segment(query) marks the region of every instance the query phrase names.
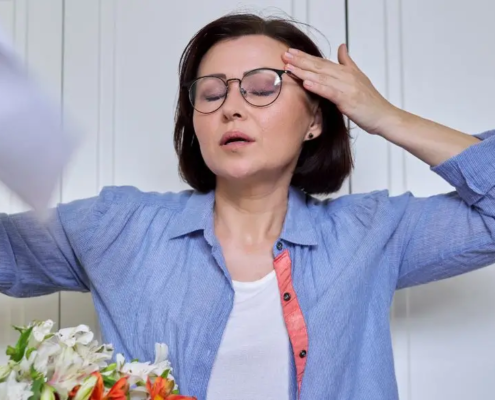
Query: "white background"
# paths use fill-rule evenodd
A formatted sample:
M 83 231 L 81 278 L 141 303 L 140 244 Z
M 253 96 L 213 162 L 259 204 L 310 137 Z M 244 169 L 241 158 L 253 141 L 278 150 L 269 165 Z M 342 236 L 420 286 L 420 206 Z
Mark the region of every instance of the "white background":
M 317 28 L 327 39 L 310 30 L 327 56 L 335 60 L 337 46 L 347 40 L 353 57 L 382 93 L 394 103 L 412 112 L 464 131 L 473 133 L 495 128 L 495 2 L 486 0 L 271 0 L 268 8 L 265 0 L 236 4 L 229 0 L 184 0 L 173 2 L 165 0 L 0 0 L 0 20 L 3 28 L 12 38 L 18 50 L 46 88 L 83 126 L 87 135 L 85 144 L 64 175 L 54 203 L 95 195 L 104 184 L 135 185 L 144 190 L 180 190 L 186 187 L 179 179 L 172 140 L 174 106 L 177 94 L 177 69 L 179 56 L 190 37 L 206 23 L 231 10 L 246 9 L 268 14 L 285 12 Z M 494 397 L 495 388 L 495 269 L 488 268 L 461 277 L 398 292 L 392 313 L 396 368 L 402 400 L 482 400 Z M 409 190 L 420 197 L 452 189 L 418 160 L 379 138 L 354 129 L 356 168 L 351 179 L 339 194 L 388 188 L 393 195 Z M 37 319 L 52 318 L 63 326 L 86 323 L 97 329 L 97 324 L 89 295 L 61 293 L 40 298 L 23 300 L 0 297 L 0 346 L 2 350 L 16 338 L 9 326 Z M 19 212 L 24 207 L 9 192 L 0 187 L 0 211 Z

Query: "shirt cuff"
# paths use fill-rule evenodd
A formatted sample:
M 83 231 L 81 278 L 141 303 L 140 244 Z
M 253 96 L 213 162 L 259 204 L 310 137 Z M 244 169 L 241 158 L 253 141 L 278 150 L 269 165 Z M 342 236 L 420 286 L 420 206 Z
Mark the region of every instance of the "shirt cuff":
M 472 136 L 479 138 L 481 141 L 471 146 L 459 154 L 430 169 L 439 175 L 455 188 L 463 200 L 470 206 L 476 203 L 495 187 L 495 129 Z

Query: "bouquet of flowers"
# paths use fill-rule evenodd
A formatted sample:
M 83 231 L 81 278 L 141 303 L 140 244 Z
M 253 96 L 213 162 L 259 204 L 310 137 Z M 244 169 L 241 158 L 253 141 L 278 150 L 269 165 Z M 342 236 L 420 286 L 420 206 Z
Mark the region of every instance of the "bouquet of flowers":
M 15 347 L 9 346 L 6 353 L 9 358 L 8 364 L 0 367 L 0 400 L 141 400 L 195 400 L 195 398 L 180 395 L 172 374 L 172 369 L 168 358 L 168 347 L 164 344 L 156 344 L 155 349 L 156 354 L 154 363 L 134 360 L 127 362 L 121 354 L 116 355 L 115 362 L 109 363 L 113 355 L 112 345 L 99 345 L 89 327 L 82 325 L 52 333 L 53 322 L 49 320 L 33 323 L 25 327 L 14 327 L 20 334 Z

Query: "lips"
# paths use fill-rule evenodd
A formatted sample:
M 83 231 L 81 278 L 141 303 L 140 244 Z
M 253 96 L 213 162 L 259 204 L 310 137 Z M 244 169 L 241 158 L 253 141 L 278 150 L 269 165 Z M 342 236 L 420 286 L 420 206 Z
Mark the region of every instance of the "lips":
M 250 143 L 254 142 L 254 139 L 247 135 L 242 132 L 236 131 L 229 131 L 231 132 L 226 132 L 222 137 L 220 141 L 220 145 L 223 146 L 228 145 L 234 143 Z

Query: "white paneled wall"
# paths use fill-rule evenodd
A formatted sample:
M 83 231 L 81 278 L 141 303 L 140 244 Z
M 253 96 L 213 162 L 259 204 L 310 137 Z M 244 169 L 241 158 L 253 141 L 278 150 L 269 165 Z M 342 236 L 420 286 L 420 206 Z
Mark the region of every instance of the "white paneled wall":
M 0 1 L 0 23 L 5 34 L 11 37 L 20 54 L 28 65 L 32 66 L 47 91 L 54 98 L 60 100 L 62 92 L 62 17 L 63 13 L 62 0 L 54 0 L 30 1 L 26 0 L 8 1 Z M 5 361 L 5 351 L 7 344 L 11 344 L 17 338 L 17 334 L 11 329 L 11 325 L 21 325 L 34 319 L 52 319 L 58 323 L 59 319 L 59 293 L 40 298 L 19 300 L 0 295 L 0 362 Z M 12 213 L 25 210 L 24 205 L 0 184 L 0 212 L 8 212 Z
M 174 109 L 178 85 L 177 70 L 180 54 L 191 36 L 206 23 L 229 11 L 242 9 L 269 14 L 289 14 L 321 31 L 309 30 L 327 56 L 335 61 L 338 45 L 348 40 L 351 54 L 380 90 L 394 103 L 410 111 L 465 131 L 476 132 L 495 127 L 493 118 L 495 83 L 495 39 L 495 3 L 481 0 L 471 2 L 439 0 L 271 0 L 269 6 L 262 0 L 246 2 L 183 0 L 172 3 L 159 0 L 0 0 L 0 18 L 3 29 L 11 35 L 19 51 L 61 105 L 80 123 L 86 134 L 86 141 L 63 176 L 57 201 L 64 202 L 94 195 L 105 185 L 134 185 L 143 190 L 164 191 L 185 189 L 177 174 L 177 162 L 172 143 Z M 495 325 L 495 314 L 490 310 L 495 301 L 495 270 L 490 268 L 466 276 L 397 293 L 392 315 L 396 368 L 402 400 L 485 399 L 495 392 Z M 417 160 L 379 138 L 354 129 L 356 168 L 351 180 L 338 195 L 387 188 L 395 195 L 409 189 L 420 196 L 451 189 Z M 36 299 L 18 300 L 0 297 L 0 349 L 13 339 L 8 326 L 39 318 L 52 318 L 63 326 L 85 323 L 98 328 L 90 295 L 62 293 Z M 0 186 L 0 211 L 15 212 L 24 208 L 12 195 Z

